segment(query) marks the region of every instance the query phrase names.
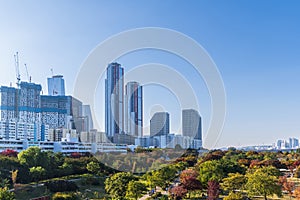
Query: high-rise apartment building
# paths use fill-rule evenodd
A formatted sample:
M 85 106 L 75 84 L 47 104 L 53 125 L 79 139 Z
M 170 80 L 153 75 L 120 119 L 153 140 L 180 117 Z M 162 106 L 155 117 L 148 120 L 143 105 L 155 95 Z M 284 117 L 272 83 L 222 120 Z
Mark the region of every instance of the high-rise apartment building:
M 47 139 L 47 134 L 48 126 L 41 123 L 41 114 L 40 110 L 41 106 L 41 99 L 40 94 L 42 87 L 38 84 L 25 82 L 21 82 L 18 88 L 9 87 L 1 86 L 0 90 L 1 98 L 1 128 L 0 132 L 1 138 L 10 139 L 21 139 L 36 140 L 34 141 Z
M 167 135 L 171 132 L 169 132 L 170 129 L 169 114 L 168 112 L 156 112 L 152 117 L 150 121 L 150 136 L 156 136 Z
M 124 101 L 123 103 L 124 97 L 124 82 L 123 78 L 124 74 L 124 70 L 119 63 L 113 63 L 109 64 L 106 70 L 105 89 L 105 131 L 109 139 L 113 138 L 114 134 L 124 134 Z
M 202 140 L 202 129 L 201 118 L 198 112 L 199 111 L 197 111 L 193 109 L 186 109 L 182 110 L 182 135 L 191 137 L 197 140 Z
M 62 75 L 56 75 L 49 78 L 47 79 L 48 83 L 48 95 L 53 96 L 65 96 L 65 85 L 64 80 Z
M 42 122 L 45 124 L 49 125 L 50 130 L 51 129 L 61 128 L 70 129 L 75 129 L 79 132 L 80 132 L 79 127 L 76 127 L 76 123 L 78 120 L 82 115 L 82 102 L 75 98 L 71 96 L 46 96 L 42 95 L 41 98 L 41 114 Z M 82 125 L 78 122 L 78 126 Z
M 140 84 L 136 82 L 129 82 L 126 84 L 125 91 L 125 132 L 130 135 L 138 137 L 142 137 L 143 133 L 143 89 L 141 85 L 140 87 Z

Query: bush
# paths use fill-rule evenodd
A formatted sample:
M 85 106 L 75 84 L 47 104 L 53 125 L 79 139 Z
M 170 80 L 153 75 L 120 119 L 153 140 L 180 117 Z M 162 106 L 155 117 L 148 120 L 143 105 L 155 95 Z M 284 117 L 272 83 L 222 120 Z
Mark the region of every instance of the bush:
M 79 198 L 73 193 L 63 193 L 57 192 L 59 193 L 55 193 L 52 198 L 52 200 L 79 200 Z
M 92 175 L 88 174 L 86 175 L 84 175 L 81 180 L 81 184 L 84 185 L 100 185 L 101 182 L 99 177 L 96 177 Z
M 224 200 L 243 200 L 246 198 L 240 193 L 242 192 L 230 192 L 228 196 L 224 197 Z
M 56 181 L 51 181 L 46 183 L 45 186 L 52 192 L 67 192 L 74 191 L 78 190 L 78 187 L 75 182 L 63 180 L 58 180 Z

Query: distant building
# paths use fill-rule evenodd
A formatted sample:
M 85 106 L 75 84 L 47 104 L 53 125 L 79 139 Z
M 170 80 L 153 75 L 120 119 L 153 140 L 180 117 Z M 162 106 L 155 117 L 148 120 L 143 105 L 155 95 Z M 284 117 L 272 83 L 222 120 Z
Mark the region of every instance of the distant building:
M 155 112 L 150 121 L 150 136 L 155 136 L 168 135 L 169 133 L 170 128 L 170 124 L 169 113 L 167 112 Z
M 131 145 L 135 144 L 135 137 L 131 135 L 125 134 L 114 134 L 113 141 L 113 143 L 118 144 L 122 144 Z
M 108 137 L 108 138 L 112 140 L 115 134 L 124 134 L 124 101 L 123 103 L 124 97 L 124 82 L 123 78 L 124 74 L 124 70 L 119 63 L 112 63 L 108 65 L 106 70 L 105 89 L 105 131 Z
M 138 85 L 140 84 L 136 82 L 129 82 L 126 84 L 125 91 L 125 132 L 130 135 L 138 137 L 141 137 L 143 134 L 143 91 L 142 86 Z
M 202 129 L 201 118 L 198 112 L 199 111 L 197 111 L 193 109 L 185 109 L 183 110 L 182 111 L 182 135 L 184 136 L 188 136 L 198 140 L 202 140 Z
M 57 142 L 63 141 L 72 142 L 78 142 L 78 135 L 76 131 L 77 130 L 72 129 L 59 128 L 55 129 L 51 129 L 49 130 L 48 141 Z
M 89 130 L 93 129 L 93 121 L 92 114 L 91 110 L 90 105 L 82 105 L 82 115 L 85 119 L 86 117 L 87 122 L 86 120 L 86 131 L 91 131 Z
M 299 147 L 299 140 L 295 138 L 289 138 L 289 148 L 294 149 Z
M 56 75 L 49 78 L 47 79 L 48 85 L 48 95 L 53 96 L 65 96 L 65 85 L 64 80 L 62 75 Z

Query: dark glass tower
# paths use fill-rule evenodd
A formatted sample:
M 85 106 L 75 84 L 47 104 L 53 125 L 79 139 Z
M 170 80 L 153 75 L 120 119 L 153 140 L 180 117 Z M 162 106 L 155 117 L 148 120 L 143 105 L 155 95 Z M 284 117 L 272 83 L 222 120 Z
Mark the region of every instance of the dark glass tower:
M 125 98 L 125 132 L 130 135 L 138 137 L 142 137 L 143 135 L 143 95 L 142 86 L 140 86 L 138 82 L 129 82 L 126 84 L 125 91 L 126 89 Z
M 124 70 L 119 63 L 112 63 L 110 64 L 109 64 L 106 71 L 105 88 L 105 127 L 106 133 L 109 139 L 112 139 L 115 134 L 122 134 L 124 129 L 124 105 L 123 101 L 124 97 L 124 79 L 123 81 Z

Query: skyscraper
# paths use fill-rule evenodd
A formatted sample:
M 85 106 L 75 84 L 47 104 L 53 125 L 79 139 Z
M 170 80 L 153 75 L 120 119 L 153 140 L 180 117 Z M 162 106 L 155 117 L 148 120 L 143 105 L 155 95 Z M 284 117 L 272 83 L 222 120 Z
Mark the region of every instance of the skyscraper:
M 169 113 L 167 112 L 156 112 L 152 117 L 150 121 L 150 136 L 157 136 L 168 135 L 169 133 L 170 124 L 169 119 Z
M 202 129 L 201 118 L 198 112 L 199 111 L 197 111 L 193 109 L 186 109 L 182 110 L 182 135 L 191 137 L 197 140 L 202 140 Z
M 142 137 L 143 133 L 143 95 L 142 86 L 138 85 L 140 84 L 136 82 L 129 82 L 126 84 L 125 91 L 125 132 L 130 135 L 140 137 Z
M 48 83 L 48 95 L 53 96 L 65 96 L 65 85 L 64 80 L 62 75 L 56 75 L 49 78 L 47 79 Z
M 124 129 L 124 115 L 123 113 L 124 109 L 124 105 L 123 101 L 124 97 L 124 79 L 123 81 L 124 70 L 119 63 L 112 63 L 110 64 L 109 64 L 106 70 L 105 89 L 105 128 L 108 138 L 112 139 L 115 133 L 116 134 L 122 134 Z

